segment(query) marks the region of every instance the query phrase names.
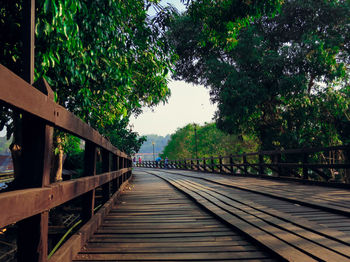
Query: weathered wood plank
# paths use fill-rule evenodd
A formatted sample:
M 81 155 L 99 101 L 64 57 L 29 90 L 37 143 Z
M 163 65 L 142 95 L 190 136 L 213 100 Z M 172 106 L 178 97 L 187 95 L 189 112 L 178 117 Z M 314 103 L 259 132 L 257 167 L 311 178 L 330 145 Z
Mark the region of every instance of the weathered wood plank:
M 68 181 L 58 182 L 42 188 L 33 188 L 13 191 L 0 194 L 0 210 L 7 210 L 0 217 L 0 228 L 31 216 L 38 214 L 75 198 L 99 186 L 120 176 L 124 173 L 129 172 L 132 168 L 124 168 L 124 169 L 90 177 L 86 177 Z M 14 209 L 15 206 L 20 206 L 22 209 Z
M 124 188 L 128 184 L 127 180 L 120 188 L 117 192 L 114 193 L 110 200 L 106 202 L 92 218 L 75 234 L 60 248 L 58 250 L 49 260 L 49 262 L 71 261 L 95 231 L 102 222 L 103 218 L 112 208 L 116 204 L 118 196 L 120 195 Z
M 141 260 L 156 261 L 199 260 L 218 261 L 222 259 L 230 260 L 249 259 L 260 261 L 271 257 L 266 253 L 226 226 L 215 220 L 205 212 L 201 210 L 191 201 L 158 178 L 147 175 L 137 174 L 135 183 L 131 186 L 133 190 L 126 192 L 116 207 L 105 218 L 101 225 L 82 250 L 75 260 L 109 260 L 128 261 Z M 158 205 L 157 199 L 161 199 L 162 207 Z M 177 200 L 181 200 L 181 205 L 177 204 Z
M 81 138 L 90 141 L 103 148 L 121 157 L 131 159 L 127 155 L 116 148 L 106 139 L 100 135 L 97 131 L 92 128 L 66 109 L 52 101 L 48 100 L 47 96 L 38 91 L 25 81 L 2 65 L 0 63 L 0 101 L 1 101 L 15 108 L 25 111 L 46 121 L 51 125 L 55 127 L 60 128 Z M 21 99 L 18 99 L 18 94 L 21 94 Z

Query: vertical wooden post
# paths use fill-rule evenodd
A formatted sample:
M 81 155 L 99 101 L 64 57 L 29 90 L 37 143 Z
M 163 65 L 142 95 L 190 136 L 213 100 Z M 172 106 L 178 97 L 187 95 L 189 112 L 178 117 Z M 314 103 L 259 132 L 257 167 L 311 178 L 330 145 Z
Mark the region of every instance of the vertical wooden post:
M 213 156 L 211 156 L 211 170 L 213 174 L 215 172 L 215 168 Z
M 203 163 L 204 171 L 206 172 L 207 171 L 207 167 L 206 160 L 207 159 L 203 158 Z
M 32 116 L 23 115 L 23 136 L 21 170 L 30 170 L 25 176 L 23 172 L 16 180 L 17 188 L 42 187 L 50 185 L 50 173 L 53 150 L 53 127 L 47 125 L 44 121 Z M 17 245 L 18 249 L 17 258 L 18 261 L 47 261 L 48 249 L 48 219 L 49 221 L 48 211 L 23 220 L 17 223 L 18 227 L 18 232 Z M 48 96 L 48 99 L 53 100 L 53 92 L 44 80 L 40 80 L 36 85 L 38 89 Z M 46 201 L 50 201 L 48 198 Z
M 219 171 L 221 175 L 223 173 L 223 169 L 222 164 L 223 164 L 222 160 L 222 156 L 220 154 L 219 159 Z
M 243 154 L 243 158 L 244 170 L 245 175 L 248 175 L 248 165 L 247 167 L 248 163 L 246 154 Z
M 264 155 L 261 153 L 259 153 L 259 175 L 263 175 L 264 173 Z
M 110 157 L 110 153 L 106 150 L 103 149 L 102 152 L 102 173 L 111 172 Z M 111 189 L 110 191 L 111 185 L 111 184 L 109 181 L 102 186 L 103 192 L 102 191 L 103 197 L 103 201 L 106 202 L 109 200 L 111 193 Z
M 192 158 L 191 161 L 191 170 L 194 170 L 194 164 Z
M 45 125 L 38 119 L 26 117 L 24 121 L 24 127 L 32 126 L 31 130 L 27 128 L 23 140 L 22 157 L 21 170 L 28 170 L 27 176 L 23 176 L 17 180 L 18 184 L 20 188 L 31 187 L 42 187 L 49 184 L 50 176 L 50 169 L 52 150 L 52 140 L 53 128 Z M 47 245 L 48 239 L 48 211 L 45 212 L 23 220 L 18 223 L 18 230 L 17 247 L 18 245 L 17 261 L 47 261 L 48 249 Z
M 50 183 L 50 173 L 52 150 L 53 128 L 47 125 L 43 121 L 24 114 L 22 128 L 23 134 L 22 153 L 20 167 L 22 171 L 16 179 L 16 184 L 19 188 L 32 187 L 44 187 Z M 48 249 L 48 211 L 23 220 L 17 223 L 18 227 L 17 248 L 17 261 L 47 261 Z M 35 27 L 35 0 L 23 1 L 23 19 L 22 25 L 23 31 L 22 35 L 23 47 L 23 79 L 32 85 L 34 81 L 34 65 Z M 48 99 L 53 99 L 51 90 L 47 90 Z M 24 175 L 24 170 L 26 170 L 26 175 Z
M 344 163 L 346 164 L 350 164 L 350 146 L 348 145 L 346 149 L 345 148 L 343 152 L 344 158 Z M 350 168 L 345 168 L 344 171 L 344 182 L 346 183 L 350 183 Z
M 123 157 L 119 156 L 119 169 L 123 169 L 124 167 L 124 162 Z M 124 181 L 123 180 L 124 174 L 123 174 L 119 177 L 118 188 L 118 190 Z
M 233 157 L 231 153 L 229 157 L 230 165 L 230 171 L 233 176 L 234 173 L 234 166 Z
M 196 167 L 197 171 L 200 171 L 200 163 L 199 159 L 196 159 Z
M 278 171 L 278 176 L 283 176 L 283 169 L 280 165 L 282 161 L 282 159 L 281 154 L 278 154 L 277 157 Z
M 91 142 L 87 141 L 85 142 L 84 163 L 84 176 L 94 176 L 96 173 L 96 145 Z M 92 217 L 94 213 L 95 197 L 95 189 L 94 189 L 82 195 L 82 211 L 81 215 L 83 222 L 87 221 Z
M 303 179 L 308 179 L 308 168 L 305 166 L 303 166 L 303 172 L 302 170 L 303 174 Z M 307 164 L 308 162 L 308 155 L 309 154 L 305 153 L 303 155 L 303 164 Z
M 112 157 L 112 171 L 117 171 L 117 167 L 118 163 L 117 165 L 118 159 L 117 157 L 113 152 Z M 113 179 L 112 184 L 112 192 L 110 193 L 114 194 L 118 189 L 118 179 L 116 178 L 117 179 Z

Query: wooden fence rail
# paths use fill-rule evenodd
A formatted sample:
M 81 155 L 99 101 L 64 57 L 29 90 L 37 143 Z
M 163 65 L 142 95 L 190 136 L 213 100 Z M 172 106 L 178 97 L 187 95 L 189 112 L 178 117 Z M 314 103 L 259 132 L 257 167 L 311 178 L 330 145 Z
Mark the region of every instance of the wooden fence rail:
M 49 210 L 75 198 L 82 196 L 82 206 L 81 217 L 85 223 L 94 215 L 95 188 L 102 186 L 104 200 L 106 201 L 121 188 L 124 182 L 131 178 L 131 158 L 116 148 L 95 130 L 64 108 L 53 101 L 53 93 L 45 80 L 41 80 L 32 86 L 16 75 L 5 67 L 0 64 L 0 103 L 21 114 L 23 122 L 23 142 L 20 169 L 26 171 L 20 176 L 15 178 L 18 190 L 0 193 L 0 228 L 17 222 L 19 232 L 17 240 L 18 251 L 17 256 L 17 261 L 47 261 L 48 245 L 48 230 Z M 50 183 L 51 160 L 53 149 L 53 128 L 67 132 L 85 140 L 84 171 L 84 177 L 67 181 Z M 97 148 L 100 148 L 102 157 L 102 174 L 96 175 L 96 156 Z
M 257 176 L 271 178 L 279 178 L 300 179 L 324 182 L 337 182 L 350 184 L 350 145 L 344 146 L 337 146 L 321 148 L 309 148 L 271 151 L 264 151 L 235 155 L 223 156 L 195 159 L 169 160 L 167 165 L 164 160 L 159 162 L 155 161 L 143 161 L 135 165 L 139 167 L 157 168 L 180 169 L 215 173 L 236 175 Z

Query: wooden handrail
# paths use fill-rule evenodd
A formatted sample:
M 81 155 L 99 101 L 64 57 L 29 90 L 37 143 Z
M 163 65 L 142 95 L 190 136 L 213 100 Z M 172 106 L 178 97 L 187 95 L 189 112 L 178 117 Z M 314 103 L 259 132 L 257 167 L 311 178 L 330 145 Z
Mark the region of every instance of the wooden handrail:
M 343 173 L 346 186 L 350 185 L 350 145 L 345 145 L 341 146 L 293 149 L 269 151 L 262 151 L 237 155 L 210 157 L 195 159 L 169 160 L 169 164 L 175 162 L 180 164 L 175 165 L 171 164 L 167 166 L 170 169 L 178 169 L 191 170 L 215 173 L 238 175 L 249 175 L 266 177 L 271 178 L 276 177 L 280 177 L 296 179 L 313 180 L 317 178 L 318 181 L 328 181 L 335 178 L 329 176 L 330 170 Z M 333 151 L 344 151 L 345 161 L 335 163 L 324 161 L 315 161 L 312 156 L 319 153 L 330 152 Z M 151 161 L 144 161 L 136 166 L 145 167 L 157 167 L 157 162 Z M 158 166 L 163 167 L 163 160 Z
M 103 190 L 103 198 L 106 202 L 111 195 L 116 196 L 118 191 L 124 186 L 126 181 L 131 178 L 131 157 L 113 146 L 108 140 L 87 124 L 61 106 L 53 101 L 52 90 L 44 79 L 34 87 L 0 64 L 0 103 L 23 114 L 23 126 L 24 126 L 21 167 L 26 173 L 15 179 L 18 183 L 15 190 L 8 192 L 0 192 L 0 210 L 4 210 L 0 216 L 0 228 L 17 222 L 19 232 L 17 240 L 18 251 L 17 256 L 18 261 L 47 261 L 49 210 L 78 197 L 82 196 L 82 206 L 81 217 L 84 222 L 90 221 L 94 214 L 95 188 L 102 186 Z M 50 172 L 52 163 L 51 159 L 52 151 L 53 128 L 56 128 L 85 140 L 84 171 L 83 177 L 76 179 L 50 184 Z M 102 168 L 103 174 L 96 175 L 96 151 L 97 147 L 101 148 L 102 154 Z
M 96 188 L 119 177 L 123 174 L 131 171 L 131 168 L 124 168 L 120 170 L 93 176 L 80 178 L 61 182 L 53 183 L 48 186 L 41 188 L 33 188 L 0 193 L 0 210 L 6 210 L 6 212 L 2 212 L 0 219 L 0 228 L 48 210 L 60 205 Z M 13 207 L 21 207 L 19 209 Z
M 129 156 L 113 146 L 108 140 L 101 135 L 94 129 L 63 107 L 48 99 L 48 97 L 2 65 L 0 63 L 0 101 L 13 108 L 15 108 L 40 118 L 40 119 L 45 121 L 52 126 L 61 129 L 85 140 L 92 142 L 98 146 L 107 150 L 118 156 L 131 159 Z M 19 93 L 21 97 L 19 98 Z

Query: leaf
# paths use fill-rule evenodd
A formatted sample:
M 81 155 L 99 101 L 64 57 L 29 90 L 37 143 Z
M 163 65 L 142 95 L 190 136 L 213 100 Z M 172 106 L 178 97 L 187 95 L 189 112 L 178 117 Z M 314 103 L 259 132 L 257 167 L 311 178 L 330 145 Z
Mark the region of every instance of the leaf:
M 51 0 L 46 0 L 44 1 L 44 5 L 43 8 L 44 6 L 43 10 L 44 8 L 44 13 L 48 13 L 50 9 L 51 4 Z

